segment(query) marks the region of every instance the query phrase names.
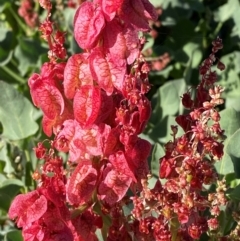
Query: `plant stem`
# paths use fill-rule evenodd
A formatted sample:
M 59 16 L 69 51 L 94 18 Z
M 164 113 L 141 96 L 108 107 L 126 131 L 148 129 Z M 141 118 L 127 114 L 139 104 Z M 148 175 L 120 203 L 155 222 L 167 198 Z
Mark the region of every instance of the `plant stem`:
M 6 66 L 0 66 L 0 68 L 1 68 L 12 77 L 18 82 L 22 84 L 25 84 L 26 82 L 26 80 L 22 78 L 22 77 L 15 73 L 9 68 Z
M 9 9 L 13 16 L 17 22 L 18 24 L 25 33 L 27 36 L 28 34 L 28 28 L 22 21 L 19 17 L 14 11 L 11 7 Z

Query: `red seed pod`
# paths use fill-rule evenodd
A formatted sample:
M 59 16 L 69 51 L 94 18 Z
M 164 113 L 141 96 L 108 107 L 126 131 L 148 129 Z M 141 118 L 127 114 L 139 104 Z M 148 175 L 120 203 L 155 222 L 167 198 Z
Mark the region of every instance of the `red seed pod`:
M 217 68 L 221 70 L 222 72 L 225 68 L 225 65 L 219 60 L 217 64 Z
M 32 149 L 36 152 L 35 153 L 36 157 L 39 159 L 45 158 L 44 157 L 46 153 L 46 149 L 40 141 L 37 145 L 38 146 Z
M 192 108 L 193 104 L 193 100 L 191 98 L 190 93 L 184 93 L 182 97 L 182 103 L 184 107 L 188 109 Z
M 196 224 L 192 223 L 194 224 L 191 224 L 188 228 L 188 232 L 190 236 L 194 239 L 199 239 L 202 233 L 200 227 Z
M 218 50 L 223 48 L 222 39 L 221 40 L 218 36 L 217 39 L 212 42 L 212 44 L 214 47 L 214 48 Z

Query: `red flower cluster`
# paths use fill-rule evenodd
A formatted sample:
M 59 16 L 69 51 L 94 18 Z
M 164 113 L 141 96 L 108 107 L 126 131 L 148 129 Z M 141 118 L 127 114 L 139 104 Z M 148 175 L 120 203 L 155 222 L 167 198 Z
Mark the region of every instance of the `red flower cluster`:
M 39 21 L 37 12 L 35 11 L 34 10 L 34 1 L 32 0 L 21 0 L 20 2 L 20 6 L 18 10 L 18 14 L 23 18 L 28 26 L 32 28 L 36 27 Z
M 152 5 L 146 0 L 102 0 L 86 1 L 78 8 L 74 20 L 74 33 L 76 41 L 84 51 L 70 57 L 66 63 L 58 61 L 65 58 L 66 52 L 63 45 L 64 39 L 64 34 L 54 29 L 54 25 L 50 19 L 51 2 L 47 0 L 40 0 L 40 5 L 48 11 L 47 19 L 41 24 L 40 29 L 44 39 L 48 41 L 50 49 L 49 54 L 50 62 L 43 65 L 40 74 L 34 74 L 28 79 L 33 103 L 43 111 L 43 129 L 47 136 L 55 135 L 50 150 L 46 150 L 43 144 L 39 143 L 35 149 L 37 157 L 45 160 L 41 169 L 33 174 L 33 178 L 38 181 L 38 187 L 35 191 L 17 196 L 12 205 L 9 212 L 10 218 L 17 218 L 17 225 L 23 229 L 24 240 L 97 240 L 95 233 L 96 229 L 106 225 L 105 218 L 112 219 L 107 240 L 117 240 L 117 231 L 124 241 L 131 238 L 125 226 L 126 221 L 120 203 L 128 202 L 124 198 L 130 187 L 133 192 L 142 190 L 141 180 L 149 173 L 147 159 L 151 149 L 150 143 L 138 137 L 143 130 L 151 114 L 150 102 L 145 95 L 150 89 L 148 79 L 149 67 L 140 52 L 145 42 L 144 38 L 139 38 L 139 31 L 150 31 L 148 21 L 157 19 L 157 15 Z M 56 157 L 54 149 L 69 153 L 69 159 L 65 171 L 61 158 Z
M 187 241 L 198 240 L 202 234 L 208 231 L 215 237 L 221 237 L 221 233 L 218 233 L 219 224 L 217 219 L 220 214 L 220 206 L 226 204 L 226 199 L 224 193 L 226 189 L 224 182 L 218 181 L 218 176 L 214 167 L 214 163 L 222 158 L 223 154 L 223 131 L 219 125 L 220 116 L 215 107 L 224 102 L 221 98 L 221 94 L 223 90 L 220 86 L 213 85 L 216 80 L 216 73 L 210 69 L 216 60 L 215 54 L 222 46 L 221 39 L 217 38 L 213 43 L 212 54 L 205 60 L 200 68 L 200 72 L 202 79 L 196 91 L 196 97 L 193 101 L 189 92 L 184 94 L 182 98 L 182 103 L 184 107 L 190 110 L 189 114 L 181 115 L 176 118 L 176 122 L 181 126 L 185 133 L 181 137 L 177 137 L 178 126 L 172 126 L 172 132 L 173 140 L 169 142 L 165 145 L 165 156 L 160 158 L 160 164 L 159 177 L 167 181 L 163 184 L 158 180 L 154 188 L 150 190 L 145 182 L 143 190 L 139 198 L 137 195 L 133 199 L 134 207 L 133 214 L 136 219 L 134 223 L 135 232 L 139 240 L 148 240 L 167 241 L 176 240 Z M 216 193 L 207 194 L 205 186 L 217 183 Z M 203 215 L 204 210 L 211 213 L 209 219 Z M 224 65 L 221 63 L 221 71 Z

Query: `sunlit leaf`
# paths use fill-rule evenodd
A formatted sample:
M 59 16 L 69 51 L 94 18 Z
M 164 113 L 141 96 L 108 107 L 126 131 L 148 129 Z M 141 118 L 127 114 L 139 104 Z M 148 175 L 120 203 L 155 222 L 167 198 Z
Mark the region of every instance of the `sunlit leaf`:
M 22 139 L 34 134 L 38 129 L 38 125 L 33 119 L 32 115 L 33 111 L 33 105 L 23 96 L 10 85 L 0 80 L 0 88 L 2 91 L 0 97 L 0 121 L 3 127 L 3 131 L 2 136 L 11 140 L 17 140 Z
M 23 241 L 23 238 L 20 230 L 14 230 L 7 232 L 4 238 L 4 240 L 9 241 Z
M 234 168 L 236 175 L 237 178 L 240 178 L 240 150 L 239 146 L 240 140 L 240 128 L 230 137 L 226 147 L 226 152 L 230 157 L 234 165 Z
M 159 159 L 165 155 L 165 152 L 162 146 L 158 143 L 156 143 L 153 148 L 152 153 L 152 158 L 150 163 L 151 167 L 151 172 L 154 176 L 158 177 L 159 175 Z

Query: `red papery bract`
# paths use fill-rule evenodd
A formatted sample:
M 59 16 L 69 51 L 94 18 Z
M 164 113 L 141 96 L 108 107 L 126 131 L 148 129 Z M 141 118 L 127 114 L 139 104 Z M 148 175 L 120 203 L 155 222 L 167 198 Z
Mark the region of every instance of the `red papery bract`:
M 57 137 L 55 146 L 58 150 L 65 151 L 69 149 L 70 161 L 74 162 L 78 160 L 80 157 L 84 157 L 87 152 L 89 155 L 93 155 L 95 156 L 103 154 L 103 150 L 106 141 L 111 130 L 110 126 L 106 125 L 107 124 L 94 125 L 93 124 L 91 128 L 85 129 L 82 128 L 77 121 L 73 120 L 66 120 L 63 125 L 63 129 L 59 132 Z M 64 139 L 68 147 L 64 146 L 61 148 L 62 139 L 63 141 Z
M 22 232 L 22 236 L 24 237 L 24 241 L 40 241 L 44 240 L 44 233 L 41 229 L 40 225 L 37 223 L 32 223 L 31 225 L 23 227 Z
M 64 81 L 63 83 L 65 96 L 69 99 L 73 99 L 77 89 L 81 87 L 79 86 L 86 85 L 92 85 L 93 81 L 89 66 L 89 62 L 88 60 L 89 54 L 87 53 L 82 53 L 80 54 L 76 54 L 72 56 L 69 58 L 64 71 Z
M 151 106 L 150 101 L 145 97 L 147 96 L 141 96 L 143 97 L 139 104 L 138 105 L 139 112 L 140 116 L 141 127 L 140 128 L 140 132 L 142 132 L 147 122 L 151 115 Z
M 120 173 L 118 173 L 118 171 L 114 169 L 113 168 L 111 164 L 108 164 L 106 168 L 103 171 L 103 176 L 98 189 L 98 195 L 99 193 L 101 199 L 110 205 L 114 205 L 115 204 L 123 198 L 132 182 L 132 179 L 128 176 L 124 174 Z
M 111 21 L 115 16 L 117 11 L 121 6 L 124 0 L 102 0 L 102 9 L 104 13 L 104 15 L 107 21 Z
M 81 87 L 80 88 L 77 92 L 76 92 L 73 103 L 74 116 L 76 120 L 80 123 L 80 125 L 85 127 L 90 126 L 92 125 L 98 116 L 101 105 L 101 90 L 99 87 L 90 85 L 86 85 Z
M 121 9 L 120 16 L 125 22 L 130 24 L 135 28 L 141 31 L 149 31 L 150 29 L 148 22 L 148 20 L 151 20 L 156 21 L 158 17 L 158 16 L 153 6 L 149 1 L 145 0 L 124 0 L 123 4 Z
M 45 114 L 43 117 L 42 122 L 43 130 L 46 135 L 50 137 L 52 135 L 52 131 L 55 134 L 59 133 L 58 132 L 65 120 L 74 118 L 73 117 L 72 108 L 67 102 L 65 105 L 65 107 L 62 115 L 57 116 L 53 119 L 49 119 Z M 71 107 L 68 107 L 69 106 Z
M 23 235 L 25 241 L 53 241 L 66 240 L 73 241 L 73 237 L 72 233 L 70 229 L 62 218 L 59 212 L 58 208 L 57 208 L 53 205 L 49 203 L 48 208 L 46 212 L 41 218 L 30 225 L 24 226 L 22 231 Z M 68 219 L 70 218 L 69 216 Z
M 70 178 L 67 188 L 67 197 L 70 203 L 74 205 L 80 205 L 89 201 L 96 186 L 97 178 L 97 171 L 92 165 L 91 161 L 87 160 L 80 160 L 78 165 Z
M 56 214 L 54 213 L 48 213 L 51 214 L 46 217 L 44 217 L 44 223 L 47 228 L 45 231 L 43 241 L 56 241 L 63 240 L 74 241 L 72 232 L 68 227 L 64 221 L 60 218 L 56 217 Z
M 55 176 L 49 179 L 51 179 L 51 180 L 47 186 L 43 191 L 44 196 L 49 200 L 50 200 L 58 207 L 60 207 L 64 205 L 65 197 L 65 184 L 59 177 L 55 177 Z
M 130 26 L 129 25 L 127 26 L 123 24 L 116 20 L 112 20 L 111 22 L 107 23 L 103 33 L 104 39 L 103 46 L 105 51 L 110 53 L 110 54 L 112 58 L 121 59 L 127 59 L 127 64 L 132 64 L 135 60 L 139 53 L 138 42 L 139 42 L 138 37 L 138 32 Z
M 103 148 L 111 129 L 108 125 L 101 123 L 103 124 L 97 125 L 93 125 L 91 128 L 87 129 L 82 129 L 79 125 L 75 125 L 75 135 L 73 139 L 70 144 L 70 158 L 73 162 L 76 159 L 72 159 L 73 156 L 78 158 L 85 155 L 86 152 L 90 155 L 98 156 L 103 154 Z
M 134 175 L 133 170 L 134 170 L 133 166 L 130 166 L 123 152 L 124 151 L 118 151 L 118 152 L 113 154 L 109 156 L 109 160 L 112 164 L 115 170 L 120 173 L 124 174 L 128 176 L 134 181 L 136 182 L 137 181 Z
M 175 119 L 175 120 L 179 126 L 181 126 L 184 131 L 185 132 L 186 132 L 190 129 L 192 124 L 192 120 L 190 116 L 188 115 L 178 115 Z
M 98 217 L 88 210 L 84 212 L 84 213 L 77 217 L 72 220 L 72 225 L 74 226 L 75 230 L 75 239 L 73 240 L 82 241 L 98 241 L 98 240 L 95 234 L 96 228 L 95 223 L 98 222 Z
M 61 63 L 55 63 L 47 62 L 46 64 L 45 62 L 41 68 L 41 72 L 40 75 L 43 76 L 41 77 L 50 81 L 49 83 L 55 86 L 61 91 L 62 89 L 62 83 L 64 76 L 63 77 L 64 71 L 64 69 L 66 65 L 67 64 L 63 62 Z
M 34 103 L 37 107 L 41 108 L 45 115 L 50 119 L 54 119 L 57 115 L 61 115 L 63 113 L 64 107 L 64 100 L 62 95 L 58 89 L 58 88 L 54 86 L 49 84 L 50 81 L 46 79 L 42 79 L 38 74 L 38 79 L 36 74 L 34 74 L 30 77 L 29 82 L 30 90 L 32 98 Z
M 92 48 L 97 45 L 96 44 L 99 38 L 100 33 L 103 28 L 105 25 L 105 21 L 104 16 L 99 6 L 91 2 L 84 2 L 78 9 L 75 15 L 74 20 L 74 35 L 77 42 L 82 49 L 88 49 Z
M 113 153 L 117 148 L 121 146 L 121 144 L 119 140 L 120 130 L 117 128 L 112 128 L 110 132 L 104 146 L 104 150 L 103 152 L 105 156 L 107 156 Z
M 112 114 L 113 110 L 113 97 L 111 96 L 107 96 L 106 92 L 103 90 L 101 90 L 101 103 L 99 111 L 98 116 L 94 123 L 97 124 L 103 122 Z
M 139 138 L 138 138 L 136 142 L 133 146 L 130 146 L 126 148 L 126 155 L 128 159 L 129 157 L 136 168 L 138 166 L 140 162 L 146 162 L 147 158 L 149 155 L 151 151 L 152 145 L 146 140 Z
M 49 137 L 52 135 L 52 129 L 54 125 L 56 120 L 54 118 L 53 120 L 48 118 L 48 117 L 44 115 L 42 121 L 42 125 L 44 133 Z
M 159 176 L 161 178 L 168 178 L 172 177 L 172 175 L 176 176 L 176 170 L 175 172 L 176 163 L 175 165 L 176 161 L 172 158 L 169 158 L 163 157 L 160 159 L 160 163 Z
M 112 94 L 115 86 L 118 90 L 122 90 L 123 82 L 126 71 L 126 61 L 123 59 L 113 59 L 109 57 L 111 56 L 105 56 L 104 52 L 100 49 L 96 49 L 91 53 L 90 58 L 90 67 L 92 74 L 93 78 L 97 81 L 100 87 L 105 90 L 108 95 Z
M 63 123 L 63 127 L 62 129 L 58 134 L 56 138 L 56 140 L 54 144 L 55 148 L 60 151 L 65 152 L 69 151 L 69 144 L 75 134 L 75 124 L 74 120 L 67 120 Z M 64 140 L 64 144 L 63 142 Z
M 134 173 L 138 181 L 149 173 L 147 158 L 149 155 L 151 151 L 152 146 L 151 145 L 149 142 L 143 139 L 138 138 L 138 139 L 134 145 L 126 148 L 125 155 L 128 160 L 128 161 L 133 167 Z
M 39 195 L 39 192 L 36 190 L 25 194 L 21 194 L 15 197 L 15 198 L 12 203 L 8 213 L 10 218 L 13 219 L 17 218 L 17 223 L 18 227 L 22 227 L 26 226 L 31 225 L 31 223 L 41 218 L 46 211 L 47 209 L 47 200 L 43 195 Z

